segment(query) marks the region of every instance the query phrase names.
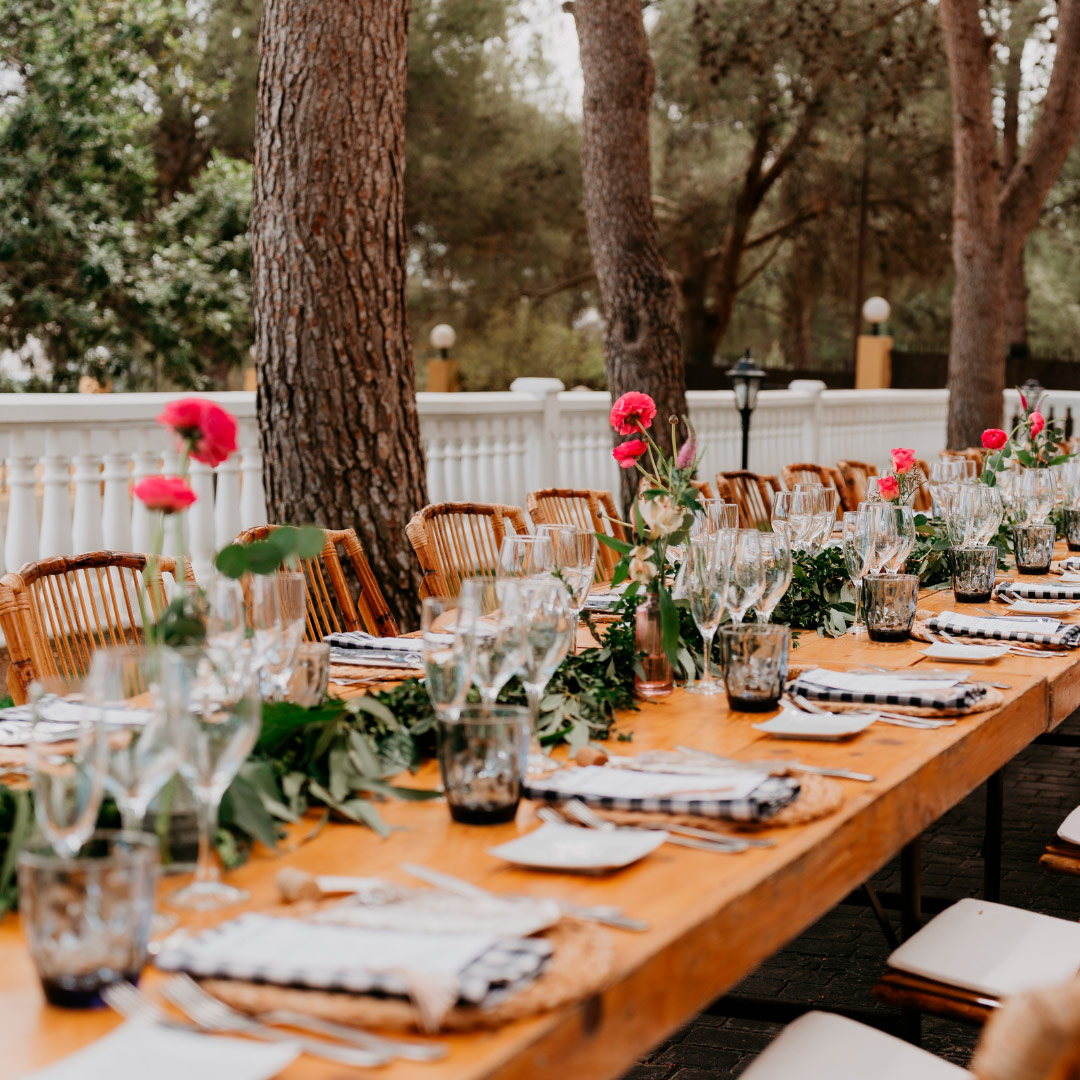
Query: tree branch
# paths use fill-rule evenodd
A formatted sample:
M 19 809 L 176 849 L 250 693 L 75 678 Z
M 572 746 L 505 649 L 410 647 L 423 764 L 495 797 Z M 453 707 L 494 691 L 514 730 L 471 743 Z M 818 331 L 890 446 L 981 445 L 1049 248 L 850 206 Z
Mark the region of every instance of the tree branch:
M 772 249 L 758 264 L 753 270 L 737 283 L 737 290 L 741 291 L 760 275 L 764 270 L 773 260 L 783 246 L 784 237 L 780 237 Z
M 551 284 L 530 289 L 522 289 L 519 294 L 520 298 L 531 299 L 545 299 L 567 290 L 595 279 L 595 269 L 590 267 L 559 281 Z
M 744 252 L 762 245 L 775 238 L 785 236 L 807 222 L 823 217 L 836 204 L 830 201 L 798 212 L 786 220 L 746 240 L 743 245 Z

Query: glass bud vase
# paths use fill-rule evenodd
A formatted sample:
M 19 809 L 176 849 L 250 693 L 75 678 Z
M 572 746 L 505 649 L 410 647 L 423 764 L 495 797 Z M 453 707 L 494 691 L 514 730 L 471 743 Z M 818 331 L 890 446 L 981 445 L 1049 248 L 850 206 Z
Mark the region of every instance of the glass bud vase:
M 671 694 L 674 688 L 673 668 L 663 648 L 662 625 L 658 598 L 651 592 L 637 607 L 635 617 L 635 641 L 640 657 L 640 672 L 635 673 L 635 691 L 639 696 L 649 699 L 665 697 Z

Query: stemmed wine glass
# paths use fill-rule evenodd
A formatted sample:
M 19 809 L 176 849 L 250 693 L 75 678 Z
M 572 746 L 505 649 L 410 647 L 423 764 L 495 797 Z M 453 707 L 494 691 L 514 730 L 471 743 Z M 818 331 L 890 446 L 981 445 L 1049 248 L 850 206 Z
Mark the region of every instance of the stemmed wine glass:
M 711 657 L 714 638 L 726 607 L 730 562 L 725 556 L 721 538 L 707 535 L 689 539 L 685 557 L 685 585 L 691 614 L 703 640 L 704 670 L 701 678 L 685 688 L 690 692 L 706 695 L 716 695 L 724 692 L 723 684 L 713 674 Z
M 1020 473 L 1018 487 L 1017 500 L 1023 525 L 1038 524 L 1045 521 L 1056 500 L 1056 493 L 1053 475 L 1048 469 L 1029 468 Z
M 522 669 L 525 659 L 525 643 L 522 615 L 524 601 L 520 580 L 511 578 L 493 581 L 489 578 L 471 578 L 463 583 L 462 594 L 481 614 L 476 623 L 476 653 L 473 680 L 479 691 L 482 703 L 489 708 L 494 705 L 503 686 Z M 495 603 L 493 607 L 490 602 L 493 595 Z
M 728 594 L 729 598 L 728 609 L 735 624 L 741 624 L 747 611 L 761 599 L 765 589 L 765 573 L 761 555 L 760 537 L 764 534 L 752 529 L 731 530 L 734 534 L 731 552 Z
M 803 540 L 807 551 L 811 555 L 815 554 L 831 527 L 829 519 L 829 511 L 825 496 L 825 487 L 819 483 L 796 484 L 795 491 L 807 494 L 810 501 L 810 523 Z M 833 517 L 835 517 L 835 503 L 832 508 Z
M 533 754 L 544 757 L 539 742 L 539 728 L 541 705 L 547 685 L 567 655 L 576 629 L 575 613 L 570 595 L 565 585 L 554 577 L 538 577 L 519 583 L 518 590 L 521 598 L 520 617 L 524 641 L 524 653 L 521 676 L 530 712 L 532 732 Z
M 972 544 L 985 545 L 998 533 L 1004 514 L 1004 504 L 1000 494 L 996 488 L 981 483 L 973 485 L 977 493 L 976 498 Z
M 901 545 L 901 539 L 894 507 L 891 503 L 868 503 L 859 507 L 866 516 L 872 537 L 869 573 L 882 573 L 891 559 L 895 556 Z
M 157 706 L 166 712 L 174 744 L 179 755 L 179 771 L 194 794 L 198 805 L 199 851 L 194 881 L 167 898 L 170 906 L 205 911 L 247 900 L 249 893 L 221 881 L 213 847 L 222 796 L 255 745 L 260 728 L 260 702 L 256 678 L 245 654 L 236 654 L 227 659 L 214 652 L 192 647 L 163 652 Z
M 550 573 L 555 567 L 554 551 L 551 537 L 547 535 L 524 535 L 509 533 L 503 537 L 498 554 L 496 570 L 496 577 L 509 579 L 530 577 L 544 573 Z
M 422 603 L 422 647 L 425 672 L 425 686 L 433 708 L 440 718 L 457 720 L 472 682 L 476 659 L 476 630 L 479 613 L 476 596 L 471 594 L 457 597 L 438 596 L 425 598 Z
M 250 611 L 253 634 L 254 657 L 258 670 L 261 694 L 268 700 L 279 700 L 284 698 L 295 667 L 297 655 L 304 633 L 306 618 L 306 586 L 302 571 L 281 571 L 270 575 L 253 575 L 250 582 Z
M 699 499 L 702 509 L 695 512 L 695 517 L 690 530 L 690 535 L 694 537 L 705 535 L 714 536 L 722 529 L 738 529 L 738 505 L 718 499 Z
M 759 538 L 761 558 L 765 579 L 765 586 L 762 596 L 754 607 L 763 622 L 770 622 L 773 612 L 786 593 L 791 583 L 793 573 L 792 554 L 785 537 L 779 533 L 762 533 Z
M 571 645 L 571 651 L 576 653 L 576 629 L 595 579 L 598 544 L 594 534 L 570 525 L 547 524 L 539 526 L 538 535 L 547 535 L 553 544 L 555 568 L 569 595 L 574 614 L 575 633 Z
M 238 580 L 219 575 L 214 577 L 203 586 L 206 608 L 206 647 L 228 651 L 242 648 L 246 638 L 246 622 L 243 590 Z
M 916 537 L 914 517 L 914 510 L 910 507 L 893 505 L 891 509 L 894 516 L 899 542 L 896 552 L 888 559 L 885 565 L 891 573 L 903 573 L 907 558 L 915 546 Z
M 930 488 L 935 516 L 940 518 L 944 509 L 944 502 L 947 495 L 951 493 L 966 475 L 966 469 L 962 467 L 963 459 L 955 458 L 946 458 L 931 464 L 928 484 Z
M 32 711 L 32 726 L 27 749 L 35 815 L 44 837 L 60 857 L 75 858 L 94 831 L 103 796 L 107 764 L 107 750 L 104 726 L 100 722 L 100 709 L 91 701 L 81 678 L 44 678 L 32 684 L 29 694 Z
M 771 518 L 773 531 L 784 536 L 787 541 L 789 548 L 793 551 L 801 547 L 812 527 L 813 517 L 813 507 L 810 495 L 804 491 L 781 491 L 774 494 Z
M 856 607 L 855 618 L 851 631 L 857 635 L 861 634 L 860 618 L 862 607 L 862 581 L 869 571 L 873 544 L 873 538 L 868 517 L 864 511 L 847 511 L 843 517 L 843 551 L 846 565 L 856 596 Z

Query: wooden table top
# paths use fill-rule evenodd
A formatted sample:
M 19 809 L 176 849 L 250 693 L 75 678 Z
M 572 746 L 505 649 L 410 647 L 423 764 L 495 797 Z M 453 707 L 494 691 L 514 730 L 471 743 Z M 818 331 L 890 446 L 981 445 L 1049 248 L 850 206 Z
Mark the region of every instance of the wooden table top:
M 762 831 L 776 846 L 727 856 L 666 845 L 630 869 L 600 877 L 518 871 L 487 854 L 487 849 L 535 827 L 532 808 L 524 803 L 514 823 L 475 828 L 450 822 L 444 803 L 386 802 L 380 810 L 395 830 L 386 841 L 355 825 L 329 825 L 314 841 L 280 855 L 261 852 L 228 879 L 251 890 L 255 907 L 275 902 L 274 876 L 285 864 L 320 873 L 376 875 L 408 883 L 399 865 L 410 860 L 455 874 L 498 892 L 529 892 L 588 903 L 613 903 L 652 924 L 648 933 L 611 932 L 616 966 L 605 990 L 579 1004 L 491 1032 L 447 1038 L 449 1058 L 434 1064 L 393 1063 L 377 1074 L 390 1080 L 519 1080 L 542 1077 L 617 1078 L 654 1046 L 809 926 L 1041 733 L 1060 722 L 1063 710 L 1076 698 L 1080 655 L 1071 653 L 1050 660 L 1011 655 L 989 666 L 987 677 L 1010 685 L 1000 709 L 960 719 L 955 726 L 923 731 L 877 724 L 847 743 L 775 741 L 751 728 L 760 717 L 729 712 L 724 699 L 705 699 L 681 692 L 620 717 L 619 732 L 634 734 L 629 744 L 614 744 L 622 753 L 685 744 L 744 759 L 792 759 L 872 773 L 874 783 L 842 781 L 845 799 L 839 811 L 814 823 Z M 119 1022 L 112 1013 L 64 1011 L 44 1004 L 16 917 L 8 916 L 0 926 L 0 1077 L 10 1077 L 62 1057 L 111 1029 Z M 928 663 L 917 641 L 885 646 L 852 637 L 830 640 L 803 632 L 791 662 L 844 667 L 867 663 L 895 669 Z M 281 1075 L 288 1080 L 335 1080 L 351 1071 L 303 1057 Z M 428 762 L 410 782 L 427 788 L 436 785 L 436 768 Z M 921 607 L 952 607 L 951 592 L 924 594 Z M 220 917 L 183 917 L 184 925 L 204 925 Z M 177 888 L 177 879 L 167 879 L 162 892 Z M 159 976 L 150 969 L 145 982 L 152 986 Z

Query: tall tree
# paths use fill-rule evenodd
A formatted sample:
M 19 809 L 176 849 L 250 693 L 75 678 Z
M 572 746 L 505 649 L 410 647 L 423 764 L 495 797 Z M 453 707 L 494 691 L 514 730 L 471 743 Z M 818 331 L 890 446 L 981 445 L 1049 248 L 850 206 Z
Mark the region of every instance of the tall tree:
M 405 522 L 426 502 L 425 469 L 416 408 L 412 349 L 405 309 L 406 271 L 403 176 L 408 0 L 266 0 L 261 27 L 252 237 L 259 419 L 269 509 L 274 520 L 356 528 L 389 603 L 406 622 L 415 614 L 419 569 L 404 535 Z
M 1025 147 L 1006 176 L 1002 176 L 1004 155 L 993 117 L 992 40 L 983 23 L 980 0 L 941 0 L 940 6 L 953 98 L 954 179 L 953 256 L 955 274 L 948 382 L 950 393 L 948 440 L 951 447 L 977 446 L 983 429 L 1000 423 L 1006 359 L 1006 273 L 1016 262 L 1080 128 L 1080 0 L 1058 0 L 1052 75 Z
M 680 345 L 677 291 L 661 252 L 659 232 L 652 206 L 649 131 L 649 112 L 655 77 L 639 0 L 579 0 L 564 6 L 573 12 L 578 35 L 584 82 L 582 145 L 581 159 L 587 229 L 605 317 L 604 350 L 609 387 L 614 398 L 631 389 L 649 393 L 657 403 L 658 413 L 655 435 L 662 446 L 670 447 L 671 431 L 666 418 L 686 415 L 685 378 Z M 631 498 L 636 485 L 635 471 L 628 469 L 624 484 L 624 502 Z

